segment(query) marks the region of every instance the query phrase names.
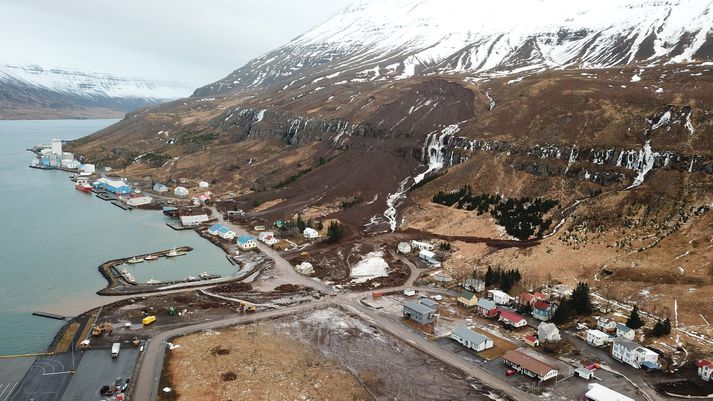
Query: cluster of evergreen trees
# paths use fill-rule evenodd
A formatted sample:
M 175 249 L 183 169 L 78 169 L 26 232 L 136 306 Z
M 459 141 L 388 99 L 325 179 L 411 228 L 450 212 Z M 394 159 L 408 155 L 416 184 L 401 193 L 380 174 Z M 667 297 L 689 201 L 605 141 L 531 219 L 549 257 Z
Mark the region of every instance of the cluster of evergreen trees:
M 284 221 L 283 226 L 278 228 L 279 235 L 285 237 L 302 235 L 300 234 L 308 227 L 312 227 L 319 231 L 323 230 L 323 225 L 322 221 L 318 220 L 315 221 L 311 218 L 305 221 L 299 213 L 295 221 L 291 220 Z
M 334 243 L 340 241 L 343 236 L 343 230 L 342 225 L 336 222 L 332 222 L 329 226 L 327 231 L 327 235 L 328 241 Z
M 659 337 L 670 334 L 672 329 L 672 326 L 669 318 L 666 318 L 664 321 L 658 320 L 654 325 L 652 329 L 651 334 L 656 337 Z M 644 326 L 644 322 L 640 316 L 638 305 L 634 305 L 634 306 L 626 323 L 627 326 L 633 329 L 638 329 Z
M 521 274 L 518 269 L 502 270 L 501 268 L 493 269 L 489 265 L 484 278 L 484 281 L 486 287 L 497 285 L 502 291 L 509 292 L 522 278 Z
M 570 297 L 560 303 L 552 318 L 553 322 L 557 324 L 562 324 L 568 322 L 574 315 L 584 316 L 592 314 L 592 305 L 590 295 L 590 290 L 588 284 L 583 282 L 579 282 L 573 291 Z
M 477 210 L 478 216 L 488 212 L 495 218 L 498 224 L 504 227 L 507 233 L 521 240 L 525 240 L 533 236 L 541 237 L 552 224 L 551 219 L 543 219 L 544 215 L 557 205 L 559 201 L 539 198 L 532 199 L 527 197 L 521 198 L 513 198 L 505 200 L 498 194 L 487 194 L 473 195 L 470 185 L 466 185 L 458 190 L 449 192 L 440 191 L 433 196 L 432 202 L 448 206 L 457 205 L 458 208 L 470 211 Z

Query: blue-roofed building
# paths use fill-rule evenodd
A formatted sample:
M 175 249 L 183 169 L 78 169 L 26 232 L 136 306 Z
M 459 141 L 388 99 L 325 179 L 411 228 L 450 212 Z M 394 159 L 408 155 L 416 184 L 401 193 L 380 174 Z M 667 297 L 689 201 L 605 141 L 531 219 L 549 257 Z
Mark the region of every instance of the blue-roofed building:
M 226 227 L 221 224 L 218 223 L 211 225 L 208 230 L 208 233 L 212 235 L 219 235 L 219 231 L 222 227 Z
M 132 192 L 130 186 L 121 180 L 113 180 L 101 177 L 91 185 L 97 188 L 102 189 L 108 192 L 116 194 L 127 194 Z
M 256 239 L 252 237 L 247 235 L 243 235 L 239 237 L 238 236 L 237 243 L 238 247 L 243 250 L 248 250 L 253 249 L 257 247 Z
M 225 226 L 221 226 L 218 230 L 218 234 L 221 238 L 225 239 L 230 240 L 234 239 L 236 237 L 236 233 L 229 228 Z

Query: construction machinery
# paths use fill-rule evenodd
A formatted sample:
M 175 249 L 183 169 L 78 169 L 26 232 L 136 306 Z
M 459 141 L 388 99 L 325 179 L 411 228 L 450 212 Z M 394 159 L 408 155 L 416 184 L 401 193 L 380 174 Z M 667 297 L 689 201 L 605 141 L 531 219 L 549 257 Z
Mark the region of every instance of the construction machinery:
M 254 312 L 256 311 L 256 307 L 254 305 L 247 302 L 240 302 L 238 310 L 242 313 L 249 313 Z
M 157 320 L 156 316 L 152 315 L 151 315 L 144 317 L 142 320 L 142 324 L 145 326 L 150 324 L 156 321 Z
M 113 328 L 111 324 L 107 322 L 103 322 L 93 327 L 92 332 L 92 336 L 96 336 L 94 337 L 100 336 L 106 333 L 106 334 L 110 334 L 113 332 Z
M 171 316 L 175 316 L 177 313 L 176 309 L 172 306 L 171 305 L 168 309 L 168 315 Z

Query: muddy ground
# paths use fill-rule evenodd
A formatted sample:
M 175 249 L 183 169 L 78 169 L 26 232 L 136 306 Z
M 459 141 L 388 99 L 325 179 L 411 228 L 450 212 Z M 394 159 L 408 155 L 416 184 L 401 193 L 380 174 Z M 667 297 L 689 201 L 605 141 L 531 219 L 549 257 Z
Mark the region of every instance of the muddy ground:
M 159 394 L 159 400 L 365 400 L 487 400 L 489 392 L 460 372 L 422 353 L 339 309 L 325 308 L 301 314 L 213 331 L 198 333 L 171 340 L 179 347 L 169 351 L 167 364 L 159 388 L 170 387 L 173 391 Z

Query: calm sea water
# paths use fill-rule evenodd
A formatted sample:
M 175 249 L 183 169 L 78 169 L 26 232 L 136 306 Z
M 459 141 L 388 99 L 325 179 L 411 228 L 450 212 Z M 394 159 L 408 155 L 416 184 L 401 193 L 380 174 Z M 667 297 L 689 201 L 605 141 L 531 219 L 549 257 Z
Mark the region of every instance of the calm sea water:
M 96 268 L 106 260 L 188 245 L 195 249 L 186 256 L 138 264 L 128 268 L 138 280 L 152 278 L 163 280 L 179 279 L 206 271 L 227 275 L 233 273 L 235 268 L 227 262 L 222 251 L 192 231 L 176 232 L 165 225 L 166 218 L 158 211 L 125 211 L 92 195 L 76 191 L 66 172 L 46 171 L 27 168 L 33 155 L 25 149 L 41 143 L 48 143 L 52 138 L 71 139 L 79 138 L 111 124 L 116 120 L 55 120 L 51 121 L 0 121 L 0 355 L 44 351 L 62 322 L 30 315 L 35 309 L 64 314 L 76 314 L 102 301 L 95 292 L 107 284 Z

